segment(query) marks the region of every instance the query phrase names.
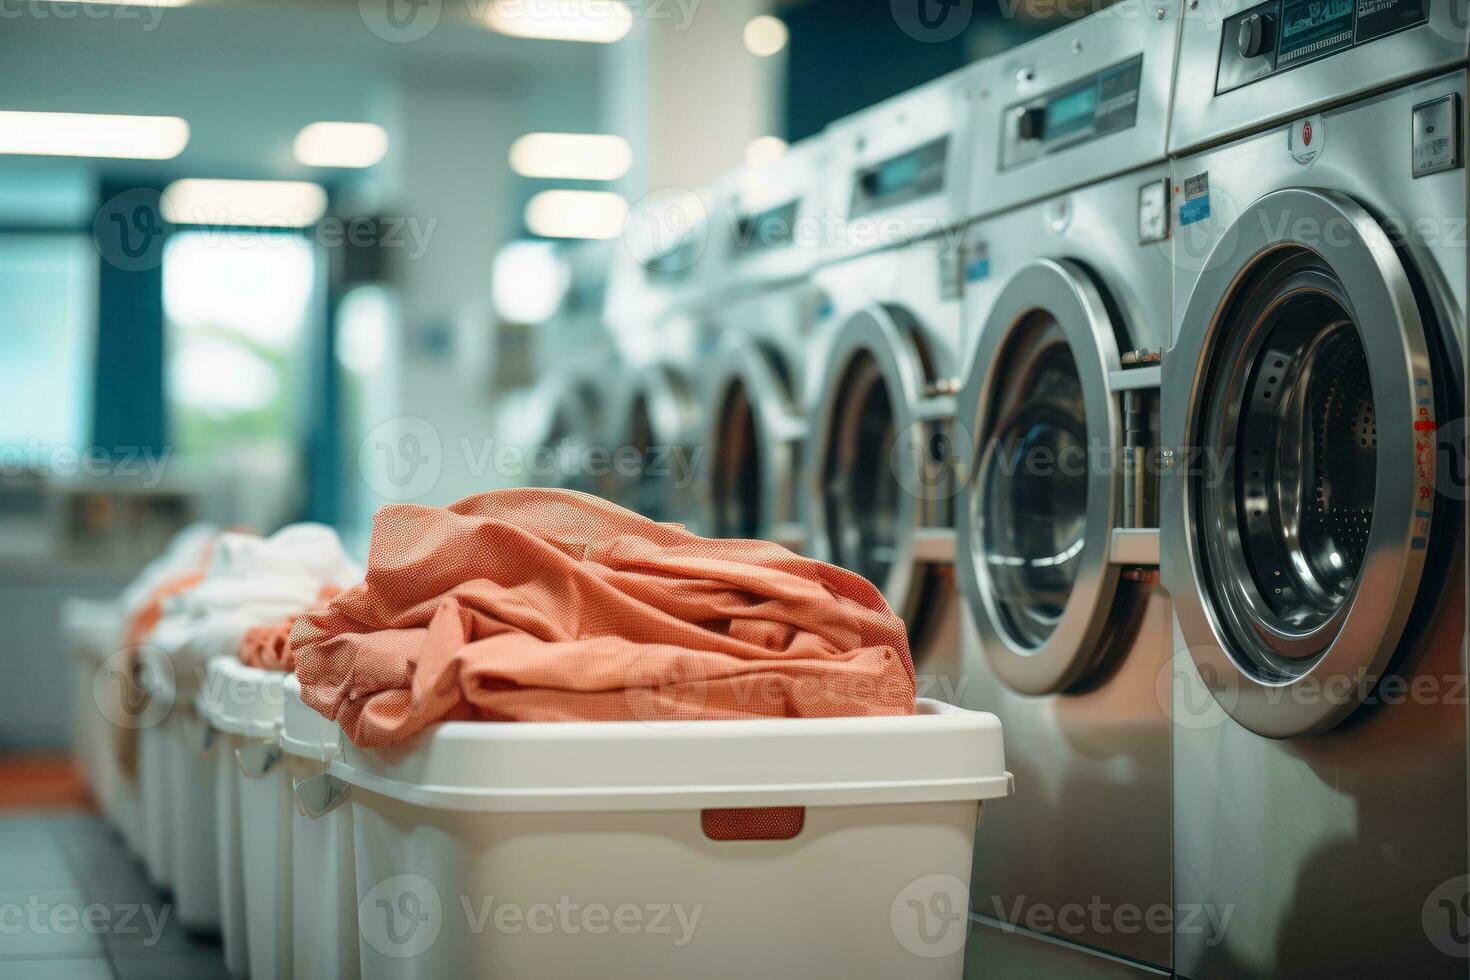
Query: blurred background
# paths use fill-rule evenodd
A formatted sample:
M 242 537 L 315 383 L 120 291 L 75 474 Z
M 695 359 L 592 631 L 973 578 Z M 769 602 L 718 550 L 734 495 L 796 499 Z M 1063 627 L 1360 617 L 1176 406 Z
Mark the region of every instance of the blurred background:
M 575 239 L 619 239 L 630 207 L 654 192 L 698 186 L 743 163 L 769 161 L 835 119 L 1047 30 L 1067 5 L 959 0 L 588 0 L 150 0 L 142 4 L 0 0 L 0 416 L 0 643 L 9 669 L 0 693 L 0 753 L 63 748 L 70 732 L 58 614 L 64 595 L 112 596 L 178 527 L 195 520 L 267 531 L 302 518 L 333 524 L 361 557 L 378 497 L 358 464 L 379 424 L 403 416 L 427 420 L 446 444 L 514 437 L 540 364 L 576 338 L 546 338 L 537 329 L 560 309 L 600 310 L 600 292 L 578 288 L 560 256 Z M 420 502 L 439 505 L 513 480 L 472 452 L 450 451 Z M 921 25 L 948 12 L 942 32 Z

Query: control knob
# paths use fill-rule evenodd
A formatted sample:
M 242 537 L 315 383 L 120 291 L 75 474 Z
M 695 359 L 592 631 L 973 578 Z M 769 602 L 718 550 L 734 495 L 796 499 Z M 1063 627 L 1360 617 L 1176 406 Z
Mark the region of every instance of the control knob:
M 1274 42 L 1274 16 L 1267 12 L 1256 12 L 1248 15 L 1240 21 L 1237 41 L 1240 56 L 1249 59 L 1259 57 L 1271 49 Z

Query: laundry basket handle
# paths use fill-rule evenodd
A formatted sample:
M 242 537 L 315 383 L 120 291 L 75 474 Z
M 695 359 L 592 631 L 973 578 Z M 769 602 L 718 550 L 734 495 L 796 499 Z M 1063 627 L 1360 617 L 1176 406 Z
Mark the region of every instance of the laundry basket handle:
M 350 784 L 327 772 L 310 777 L 293 779 L 293 793 L 298 813 L 313 820 L 322 818 L 346 802 L 350 793 Z
M 253 780 L 263 778 L 281 760 L 282 752 L 279 746 L 261 742 L 239 746 L 235 751 L 236 762 L 241 773 L 247 778 Z

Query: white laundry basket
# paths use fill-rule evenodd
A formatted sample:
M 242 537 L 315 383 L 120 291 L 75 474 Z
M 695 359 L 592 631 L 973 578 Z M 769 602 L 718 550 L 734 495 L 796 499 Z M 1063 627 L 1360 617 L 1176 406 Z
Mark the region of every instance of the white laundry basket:
M 148 705 L 139 716 L 147 721 L 138 729 L 137 775 L 143 833 L 142 846 L 143 864 L 152 883 L 161 889 L 172 889 L 174 882 L 173 813 L 172 782 L 176 761 L 174 752 L 178 738 L 174 708 L 177 702 L 172 666 L 167 656 L 155 647 L 137 647 L 141 670 L 138 676 L 140 686 L 148 699 Z
M 971 862 L 980 803 L 1011 791 L 996 717 L 921 700 L 913 717 L 720 721 L 664 725 L 635 722 L 530 724 L 446 723 L 390 750 L 362 750 L 349 745 L 328 771 L 347 785 L 355 841 L 362 974 L 365 978 L 518 977 L 682 978 L 953 978 L 962 976 Z
M 294 971 L 297 978 L 356 977 L 359 972 L 357 902 L 351 807 L 341 805 L 345 800 L 342 783 L 326 773 L 329 762 L 341 754 L 342 736 L 341 728 L 301 702 L 299 681 L 292 675 L 285 682 L 285 707 L 281 741 L 296 803 L 291 818 L 292 934 L 294 942 Z
M 99 674 L 121 629 L 121 610 L 114 601 L 67 598 L 62 605 L 62 628 L 64 641 L 72 657 L 73 685 L 73 735 L 76 760 L 92 796 L 105 811 L 112 780 L 118 776 L 107 729 L 108 724 L 98 702 Z M 99 682 L 105 688 L 106 678 Z
M 115 601 L 68 599 L 63 609 L 64 631 L 73 654 L 74 688 L 74 727 L 79 760 L 93 796 L 103 814 L 135 854 L 141 856 L 143 832 L 137 786 L 123 770 L 119 760 L 118 740 L 133 733 L 122 723 L 133 716 L 121 708 L 122 686 L 112 672 L 119 669 L 121 658 L 116 656 L 123 631 L 121 606 Z
M 175 916 L 187 930 L 210 934 L 221 929 L 218 844 L 219 830 L 216 817 L 215 768 L 216 736 L 194 707 L 198 682 L 185 683 L 179 679 L 180 698 L 171 727 L 172 772 L 168 783 L 171 796 L 172 852 Z
M 225 656 L 209 662 L 205 684 L 199 696 L 200 710 L 214 728 L 230 739 L 215 750 L 224 756 L 229 773 L 217 773 L 217 824 L 219 829 L 221 914 L 228 966 L 234 974 L 245 964 L 252 980 L 274 980 L 291 977 L 290 786 L 279 742 L 286 674 L 252 668 Z M 243 909 L 244 944 L 238 942 L 240 910 Z

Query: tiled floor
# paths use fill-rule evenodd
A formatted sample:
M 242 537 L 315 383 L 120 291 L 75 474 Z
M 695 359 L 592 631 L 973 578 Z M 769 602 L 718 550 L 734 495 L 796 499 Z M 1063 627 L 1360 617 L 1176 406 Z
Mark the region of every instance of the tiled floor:
M 227 977 L 217 938 L 192 936 L 173 921 L 170 900 L 151 886 L 112 830 L 97 816 L 73 809 L 48 811 L 12 811 L 0 815 L 0 977 L 30 980 L 208 980 Z

